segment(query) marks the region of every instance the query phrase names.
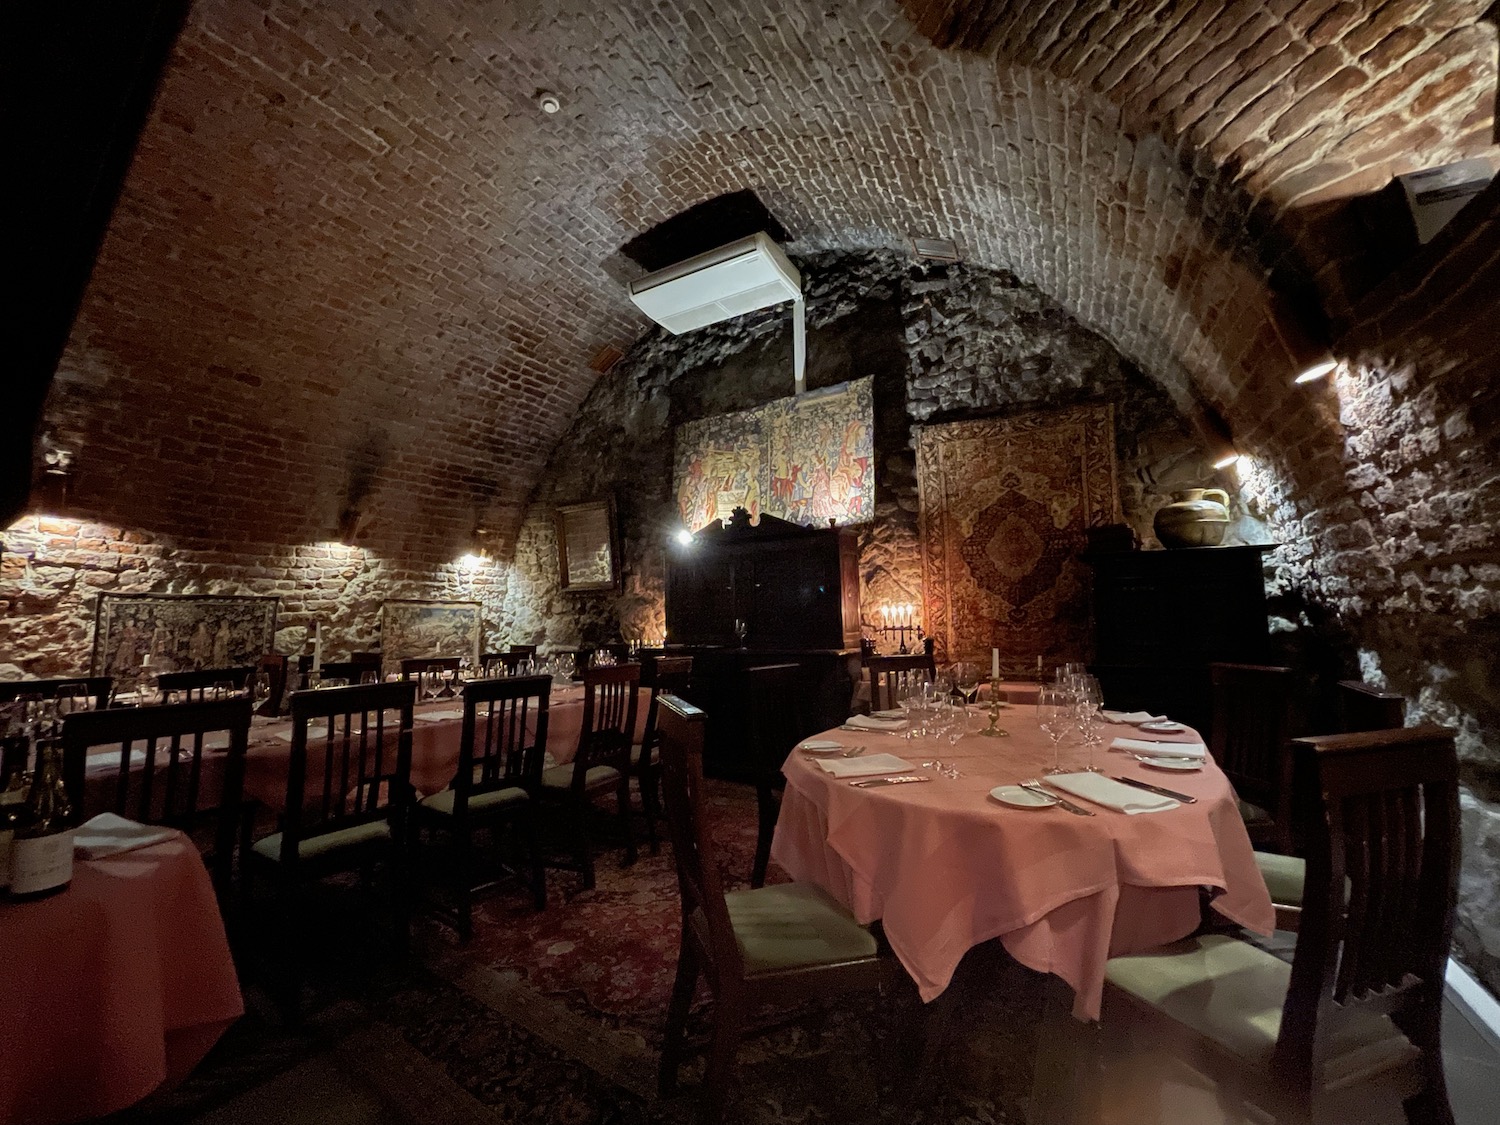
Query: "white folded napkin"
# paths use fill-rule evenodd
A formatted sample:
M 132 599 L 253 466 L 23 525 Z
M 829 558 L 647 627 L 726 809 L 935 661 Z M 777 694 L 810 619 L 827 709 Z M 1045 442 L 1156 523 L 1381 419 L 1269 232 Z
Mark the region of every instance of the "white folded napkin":
M 844 726 L 858 729 L 880 731 L 889 731 L 903 729 L 906 724 L 904 720 L 883 719 L 862 715 L 852 715 L 845 721 Z
M 1143 711 L 1124 712 L 1105 709 L 1100 712 L 1109 722 L 1137 725 L 1144 722 L 1155 722 L 1164 720 L 1165 716 L 1154 715 L 1149 712 Z
M 1123 750 L 1133 754 L 1157 755 L 1171 757 L 1203 759 L 1207 754 L 1206 746 L 1201 742 L 1172 742 L 1125 738 L 1116 738 L 1111 743 L 1109 748 Z
M 227 750 L 230 745 L 230 734 L 226 731 L 219 731 L 206 734 L 203 740 L 203 750 Z
M 94 817 L 77 828 L 74 834 L 74 853 L 84 859 L 97 859 L 130 851 L 166 841 L 176 834 L 172 829 L 144 825 L 106 811 Z
M 437 711 L 418 712 L 414 716 L 416 720 L 427 722 L 437 722 L 463 718 L 463 710 L 441 710 Z
M 121 750 L 117 747 L 113 749 L 89 754 L 86 758 L 86 773 L 109 772 L 118 771 L 120 766 Z M 138 749 L 131 749 L 130 762 L 132 766 L 145 764 L 145 750 Z
M 1179 807 L 1181 802 L 1132 787 L 1098 774 L 1082 772 L 1080 773 L 1051 775 L 1045 780 L 1048 785 L 1096 804 L 1132 815 L 1143 813 L 1165 811 Z
M 850 758 L 819 759 L 816 764 L 835 777 L 844 778 L 870 776 L 907 772 L 913 768 L 910 763 L 894 755 L 879 753 Z

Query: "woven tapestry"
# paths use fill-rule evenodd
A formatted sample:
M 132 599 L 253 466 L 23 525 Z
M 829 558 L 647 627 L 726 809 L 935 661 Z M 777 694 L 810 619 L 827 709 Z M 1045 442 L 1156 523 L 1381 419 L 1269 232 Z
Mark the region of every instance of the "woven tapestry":
M 744 507 L 754 519 L 764 512 L 797 524 L 824 526 L 829 518 L 842 525 L 867 522 L 873 517 L 874 497 L 873 400 L 872 379 L 868 377 L 836 386 L 777 400 L 755 409 L 685 423 L 677 428 L 674 479 L 679 511 L 686 527 L 695 531 L 717 519 L 727 520 L 735 507 Z
M 941 661 L 978 661 L 988 670 L 993 648 L 999 648 L 1004 675 L 1032 674 L 1039 656 L 1046 665 L 1088 658 L 1090 645 L 1089 568 L 1080 561 L 1088 528 L 1119 522 L 1112 406 L 1090 406 L 918 428 L 917 444 L 926 627 Z

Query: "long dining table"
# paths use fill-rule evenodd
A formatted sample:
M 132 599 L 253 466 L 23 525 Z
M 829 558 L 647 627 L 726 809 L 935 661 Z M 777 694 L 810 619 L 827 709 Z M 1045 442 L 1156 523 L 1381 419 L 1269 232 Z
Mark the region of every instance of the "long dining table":
M 999 720 L 1009 737 L 984 737 L 974 727 L 957 742 L 895 733 L 835 730 L 813 737 L 896 755 L 912 766 L 902 773 L 930 778 L 927 783 L 860 786 L 826 772 L 816 757 L 794 749 L 784 768 L 787 784 L 772 845 L 772 860 L 794 878 L 821 885 L 865 924 L 880 921 L 884 935 L 926 1002 L 944 993 L 966 951 L 996 937 L 1021 964 L 1061 977 L 1074 990 L 1074 1014 L 1083 1020 L 1098 1018 L 1107 960 L 1112 956 L 1143 951 L 1187 936 L 1201 924 L 1201 892 L 1208 890 L 1214 911 L 1254 931 L 1270 934 L 1275 915 L 1229 782 L 1210 758 L 1193 772 L 1152 770 L 1121 751 L 1099 749 L 1096 759 L 1108 774 L 1143 780 L 1196 798 L 1196 803 L 1132 815 L 1073 798 L 1095 816 L 1073 815 L 1060 807 L 1014 808 L 990 796 L 995 788 L 1041 777 L 1055 751 L 1038 726 L 1035 705 L 1006 707 Z M 1111 723 L 1103 727 L 1105 747 L 1116 737 L 1142 737 L 1134 727 Z M 1064 746 L 1064 768 L 1079 769 L 1086 764 L 1083 750 Z M 1197 741 L 1196 732 L 1185 730 L 1176 741 Z M 940 761 L 945 772 L 923 765 Z

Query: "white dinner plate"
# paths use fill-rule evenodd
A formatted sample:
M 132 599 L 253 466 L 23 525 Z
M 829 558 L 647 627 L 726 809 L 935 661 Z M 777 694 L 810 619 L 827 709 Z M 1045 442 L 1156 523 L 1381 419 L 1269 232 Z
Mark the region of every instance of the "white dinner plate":
M 1158 757 L 1138 754 L 1134 756 L 1136 760 L 1149 767 L 1158 769 L 1174 771 L 1197 771 L 1203 768 L 1203 759 Z
M 1169 720 L 1154 720 L 1145 722 L 1139 724 L 1139 729 L 1144 732 L 1169 734 L 1183 732 L 1187 729 L 1183 724 Z
M 834 741 L 822 740 L 810 740 L 799 744 L 798 749 L 810 754 L 830 754 L 840 752 L 844 748 L 842 743 Z
M 989 795 L 1004 804 L 1020 808 L 1045 808 L 1059 804 L 1058 798 L 1042 795 L 1017 785 L 1004 785 L 992 789 Z

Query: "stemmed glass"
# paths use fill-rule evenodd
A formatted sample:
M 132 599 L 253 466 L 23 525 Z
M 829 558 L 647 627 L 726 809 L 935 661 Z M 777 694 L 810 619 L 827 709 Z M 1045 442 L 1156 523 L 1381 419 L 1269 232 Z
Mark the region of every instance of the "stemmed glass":
M 1053 685 L 1041 687 L 1038 692 L 1037 715 L 1039 728 L 1051 739 L 1054 752 L 1054 762 L 1043 773 L 1054 774 L 1065 772 L 1060 759 L 1060 744 L 1074 723 L 1074 705 L 1069 692 L 1063 687 Z
M 980 678 L 978 665 L 971 662 L 956 662 L 950 670 L 954 685 L 966 705 L 972 704 L 977 700 Z
M 1075 708 L 1075 720 L 1083 742 L 1089 753 L 1089 762 L 1085 768 L 1087 772 L 1103 772 L 1095 763 L 1095 750 L 1103 740 L 1098 730 L 1099 710 L 1102 704 L 1102 694 L 1097 678 L 1082 673 L 1071 678 L 1069 685 Z
M 254 712 L 260 712 L 270 697 L 271 687 L 270 673 L 266 672 L 255 672 L 251 678 L 250 683 L 250 690 Z

